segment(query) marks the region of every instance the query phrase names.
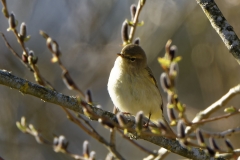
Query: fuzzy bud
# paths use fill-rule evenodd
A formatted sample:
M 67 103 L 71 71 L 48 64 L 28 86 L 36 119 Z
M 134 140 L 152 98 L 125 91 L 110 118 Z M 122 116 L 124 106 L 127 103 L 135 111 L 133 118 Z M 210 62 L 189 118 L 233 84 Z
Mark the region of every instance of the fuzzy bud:
M 169 74 L 171 78 L 175 78 L 178 74 L 179 70 L 178 65 L 176 62 L 172 62 L 170 65 Z
M 85 140 L 83 144 L 83 154 L 84 158 L 89 158 L 89 142 Z
M 27 35 L 27 31 L 26 24 L 23 22 L 20 27 L 20 33 L 19 33 L 21 41 L 25 41 L 23 40 L 25 39 Z
M 167 107 L 167 114 L 170 120 L 171 121 L 175 121 L 176 119 L 176 117 L 174 113 L 174 109 L 172 108 Z
M 115 159 L 112 153 L 110 152 L 106 155 L 108 156 L 104 159 L 107 160 L 114 160 Z
M 39 31 L 40 35 L 42 35 L 45 39 L 49 38 L 48 34 L 41 30 L 40 29 L 40 33 Z
M 140 45 L 140 38 L 139 37 L 134 40 L 134 44 L 139 45 Z
M 205 142 L 204 144 L 204 138 L 200 129 L 197 129 L 196 131 L 196 135 L 198 143 L 200 146 L 204 146 Z
M 161 130 L 164 134 L 166 133 L 168 129 L 167 128 L 165 124 L 161 121 L 159 121 L 157 125 Z
M 170 50 L 170 48 L 172 41 L 173 40 L 169 39 L 166 44 L 165 47 L 166 53 L 169 54 Z
M 128 30 L 128 25 L 127 21 L 124 21 L 122 25 L 122 28 L 121 33 L 122 37 L 123 45 L 126 45 L 127 44 L 129 39 Z
M 177 125 L 177 129 L 178 137 L 181 138 L 185 138 L 185 128 L 182 120 L 179 120 Z
M 210 156 L 214 156 L 216 152 L 208 146 L 206 147 L 206 151 Z
M 162 88 L 166 93 L 169 88 L 170 90 L 170 84 L 171 86 L 170 80 L 167 74 L 166 73 L 162 73 L 160 77 L 160 83 Z
M 34 51 L 30 50 L 28 53 L 28 62 L 32 64 L 36 64 L 38 60 L 38 58 L 39 57 L 35 56 Z
M 170 60 L 172 61 L 175 57 L 177 50 L 177 46 L 173 45 L 172 47 L 171 45 L 169 52 Z
M 145 4 L 146 0 L 142 0 L 140 1 L 142 6 Z
M 225 139 L 225 143 L 227 147 L 230 152 L 234 150 L 234 149 L 229 139 Z
M 95 159 L 96 152 L 95 151 L 91 151 L 90 154 L 89 160 L 95 160 Z
M 28 59 L 27 55 L 23 54 L 22 55 L 22 60 L 24 63 L 28 63 Z
M 87 90 L 85 98 L 88 103 L 91 104 L 92 104 L 93 100 L 92 102 L 92 95 L 90 90 Z
M 121 127 L 126 127 L 126 125 L 127 123 L 125 118 L 122 112 L 118 112 L 116 117 L 117 117 L 118 122 Z
M 14 13 L 11 13 L 8 19 L 9 25 L 9 29 L 15 29 L 17 25 L 16 24 L 15 16 Z
M 54 151 L 57 152 L 61 152 L 62 150 L 66 150 L 68 146 L 68 143 L 65 137 L 61 135 L 62 136 L 56 137 L 55 136 L 53 143 L 54 147 Z
M 52 43 L 52 47 L 51 47 L 54 54 L 58 57 L 60 54 L 59 46 L 57 42 L 53 40 Z
M 130 8 L 131 16 L 131 17 L 133 21 L 136 13 L 136 5 L 134 4 L 132 4 Z
M 70 75 L 68 71 L 63 71 L 62 76 L 63 80 L 65 84 L 68 88 L 68 89 L 72 90 L 76 88 L 76 86 Z
M 144 114 L 143 116 L 143 111 L 139 111 L 136 115 L 135 119 L 136 123 L 136 130 L 139 134 L 142 130 L 143 126 L 143 120 Z
M 212 137 L 211 138 L 210 136 L 209 141 L 211 148 L 215 150 L 215 151 L 220 150 L 216 143 L 215 139 Z
M 113 123 L 106 119 L 100 118 L 99 117 L 98 122 L 101 123 L 105 128 L 109 129 L 113 129 L 115 126 Z

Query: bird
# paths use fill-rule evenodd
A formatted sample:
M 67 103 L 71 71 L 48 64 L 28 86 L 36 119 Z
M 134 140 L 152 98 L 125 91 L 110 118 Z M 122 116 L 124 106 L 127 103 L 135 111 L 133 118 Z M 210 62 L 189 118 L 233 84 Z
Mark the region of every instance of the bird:
M 163 115 L 163 101 L 156 81 L 151 70 L 148 66 L 147 61 L 147 57 L 144 50 L 140 46 L 136 44 L 131 44 L 124 46 L 120 53 L 118 53 L 113 67 L 110 73 L 108 84 L 108 91 L 111 99 L 116 107 L 119 111 L 124 113 L 128 113 L 132 115 L 136 115 L 139 111 L 143 112 L 145 117 L 149 118 L 149 120 L 155 124 L 159 124 L 159 121 L 163 121 L 169 130 L 170 129 Z

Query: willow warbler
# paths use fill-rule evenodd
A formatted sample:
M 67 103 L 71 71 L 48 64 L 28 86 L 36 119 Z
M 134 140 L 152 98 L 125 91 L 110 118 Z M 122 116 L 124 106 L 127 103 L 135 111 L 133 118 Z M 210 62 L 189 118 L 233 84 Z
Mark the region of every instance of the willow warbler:
M 159 120 L 162 120 L 165 124 L 166 122 L 163 116 L 163 103 L 158 86 L 151 70 L 147 64 L 147 58 L 145 53 L 143 49 L 138 45 L 133 44 L 129 44 L 124 47 L 120 53 L 118 53 L 118 56 L 112 69 L 110 75 L 108 82 L 108 91 L 113 102 L 117 109 L 123 112 L 128 113 L 134 115 L 139 111 L 143 111 L 144 115 L 149 118 L 153 123 L 157 124 Z M 169 128 L 168 124 L 165 125 Z

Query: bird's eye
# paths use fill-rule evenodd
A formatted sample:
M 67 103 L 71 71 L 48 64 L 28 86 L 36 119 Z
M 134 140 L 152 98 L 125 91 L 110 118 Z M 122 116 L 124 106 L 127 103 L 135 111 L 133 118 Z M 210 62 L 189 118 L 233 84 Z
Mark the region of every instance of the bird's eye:
M 130 58 L 130 61 L 133 62 L 134 62 L 136 58 Z

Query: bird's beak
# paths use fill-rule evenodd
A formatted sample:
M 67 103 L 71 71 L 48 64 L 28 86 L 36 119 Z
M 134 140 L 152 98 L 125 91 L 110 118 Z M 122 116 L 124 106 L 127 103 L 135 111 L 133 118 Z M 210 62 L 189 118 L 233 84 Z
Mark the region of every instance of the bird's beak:
M 122 54 L 121 53 L 117 53 L 117 56 L 121 56 L 122 58 Z

